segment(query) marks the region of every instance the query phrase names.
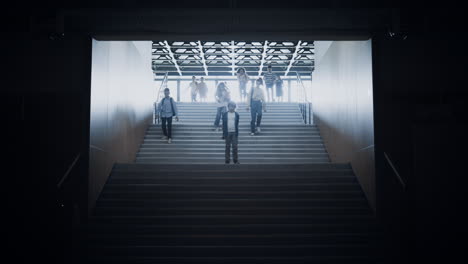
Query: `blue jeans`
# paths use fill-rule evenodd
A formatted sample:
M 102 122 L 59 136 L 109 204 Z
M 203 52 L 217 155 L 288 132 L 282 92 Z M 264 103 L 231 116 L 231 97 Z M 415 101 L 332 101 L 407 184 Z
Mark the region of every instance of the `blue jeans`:
M 164 136 L 167 136 L 170 140 L 172 137 L 172 116 L 170 117 L 161 117 L 162 123 L 162 128 Z M 166 125 L 167 122 L 167 127 Z
M 255 128 L 260 126 L 261 122 L 262 114 L 262 102 L 260 101 L 252 100 L 251 103 L 251 133 L 255 133 Z
M 222 114 L 226 111 L 226 107 L 224 106 L 220 107 L 217 107 L 217 112 L 214 124 L 215 127 L 219 127 L 219 125 L 221 118 Z
M 225 140 L 226 145 L 225 148 L 225 161 L 229 161 L 230 159 L 231 145 L 232 147 L 232 149 L 233 161 L 236 162 L 238 161 L 238 138 L 235 132 L 229 132 L 227 137 Z

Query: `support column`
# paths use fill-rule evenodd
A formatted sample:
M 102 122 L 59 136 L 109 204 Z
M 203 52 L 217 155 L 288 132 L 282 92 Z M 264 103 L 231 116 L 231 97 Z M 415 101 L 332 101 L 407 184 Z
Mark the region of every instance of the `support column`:
M 180 80 L 177 80 L 177 102 L 180 102 Z

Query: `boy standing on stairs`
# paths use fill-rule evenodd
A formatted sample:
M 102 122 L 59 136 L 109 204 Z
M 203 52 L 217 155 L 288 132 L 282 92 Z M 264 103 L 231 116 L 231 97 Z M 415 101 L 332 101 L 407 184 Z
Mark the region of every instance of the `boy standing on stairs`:
M 223 136 L 225 140 L 226 144 L 225 151 L 225 163 L 228 164 L 230 163 L 230 150 L 232 144 L 232 150 L 233 160 L 234 164 L 239 164 L 238 157 L 238 136 L 239 114 L 235 110 L 236 106 L 235 102 L 231 101 L 228 104 L 228 112 L 223 113 L 222 119 L 223 121 Z
M 157 118 L 161 115 L 162 124 L 162 128 L 164 136 L 161 139 L 166 140 L 169 144 L 172 143 L 172 120 L 174 115 L 177 121 L 179 121 L 178 114 L 177 105 L 174 101 L 172 97 L 169 96 L 170 92 L 169 88 L 165 88 L 164 91 L 165 96 L 158 105 L 156 117 Z M 165 126 L 167 122 L 167 127 Z

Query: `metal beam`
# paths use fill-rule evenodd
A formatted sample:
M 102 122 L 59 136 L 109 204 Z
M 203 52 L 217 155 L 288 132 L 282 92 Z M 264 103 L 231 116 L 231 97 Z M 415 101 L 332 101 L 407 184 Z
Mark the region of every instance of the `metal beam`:
M 300 48 L 301 40 L 299 40 L 296 46 L 296 48 L 293 55 L 291 59 L 284 75 L 284 76 L 288 76 L 287 75 L 289 72 L 292 66 L 295 61 L 295 57 L 296 57 Z
M 231 71 L 233 77 L 235 74 L 235 50 L 234 41 L 231 41 Z
M 182 73 L 177 63 L 177 61 L 174 56 L 174 55 L 171 50 L 171 48 L 167 41 L 165 40 L 164 42 L 165 46 L 168 51 L 173 63 L 177 70 L 180 76 L 182 76 Z
M 268 47 L 268 42 L 266 39 L 263 47 L 263 50 L 261 58 L 261 63 L 260 68 L 258 73 L 258 77 L 260 77 L 262 73 L 263 67 L 265 60 L 266 54 L 266 50 Z
M 202 59 L 203 66 L 205 71 L 206 76 L 208 76 L 208 69 L 206 64 L 206 60 L 205 59 L 202 45 L 200 39 L 198 42 L 198 46 L 200 51 L 200 55 Z

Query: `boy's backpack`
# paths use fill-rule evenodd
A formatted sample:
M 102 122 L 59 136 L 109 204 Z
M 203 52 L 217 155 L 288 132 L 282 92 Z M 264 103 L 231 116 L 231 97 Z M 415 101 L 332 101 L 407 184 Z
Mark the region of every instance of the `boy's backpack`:
M 170 97 L 170 101 L 171 105 L 172 115 L 174 116 L 176 115 L 175 112 L 173 104 L 173 99 L 174 98 Z M 166 98 L 164 97 L 161 102 L 161 106 L 165 105 L 164 104 L 164 101 Z

